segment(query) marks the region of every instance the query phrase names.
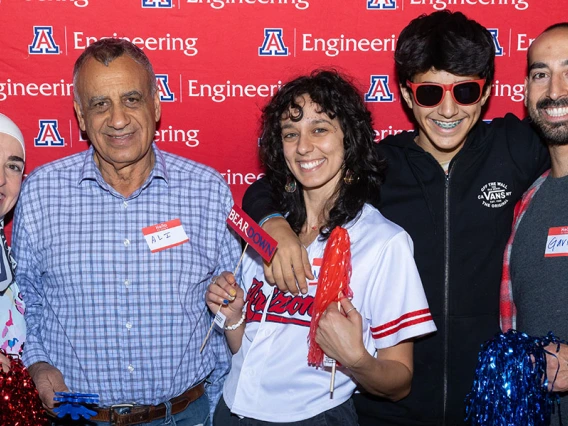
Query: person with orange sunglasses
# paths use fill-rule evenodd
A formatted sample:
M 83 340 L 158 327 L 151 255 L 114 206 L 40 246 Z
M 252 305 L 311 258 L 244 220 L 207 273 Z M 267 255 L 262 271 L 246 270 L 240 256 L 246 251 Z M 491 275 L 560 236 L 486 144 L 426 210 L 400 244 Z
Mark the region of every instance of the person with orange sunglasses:
M 376 151 L 388 160 L 387 176 L 374 205 L 389 219 L 404 228 L 414 240 L 416 261 L 438 332 L 415 342 L 414 377 L 410 395 L 401 401 L 391 402 L 364 393 L 353 396 L 361 425 L 455 426 L 465 424 L 465 398 L 471 387 L 480 345 L 499 331 L 499 293 L 503 251 L 509 236 L 515 204 L 535 179 L 549 167 L 549 157 L 545 147 L 527 123 L 510 114 L 487 123 L 480 119 L 489 98 L 494 75 L 495 48 L 492 36 L 486 28 L 458 12 L 441 11 L 415 18 L 400 34 L 395 53 L 396 71 L 404 104 L 412 111 L 417 130 L 388 137 L 376 145 Z M 268 183 L 260 180 L 248 189 L 242 207 L 278 241 L 278 250 L 271 264 L 265 266 L 265 277 L 281 289 L 296 293 L 306 291 L 306 277 L 313 278 L 305 250 L 271 201 Z

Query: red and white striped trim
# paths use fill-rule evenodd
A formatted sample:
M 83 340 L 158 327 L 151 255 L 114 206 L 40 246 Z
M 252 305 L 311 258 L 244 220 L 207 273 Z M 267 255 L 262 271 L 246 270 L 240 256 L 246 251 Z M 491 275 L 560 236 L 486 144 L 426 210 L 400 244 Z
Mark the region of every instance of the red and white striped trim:
M 429 309 L 427 308 L 407 313 L 397 319 L 376 327 L 371 327 L 372 337 L 375 339 L 383 338 L 391 335 L 406 327 L 430 321 L 432 321 L 432 317 Z

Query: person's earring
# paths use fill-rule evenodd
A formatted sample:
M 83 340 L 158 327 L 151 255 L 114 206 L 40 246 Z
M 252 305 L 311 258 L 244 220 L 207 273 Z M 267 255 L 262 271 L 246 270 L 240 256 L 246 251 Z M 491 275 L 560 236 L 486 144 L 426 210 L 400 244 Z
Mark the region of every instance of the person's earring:
M 353 171 L 349 169 L 347 169 L 343 178 L 344 182 L 346 185 L 350 185 L 359 181 L 359 177 L 355 175 Z
M 284 188 L 286 192 L 290 193 L 294 193 L 295 192 L 297 188 L 297 184 L 295 179 L 293 177 L 289 176 L 287 177 L 287 181 Z

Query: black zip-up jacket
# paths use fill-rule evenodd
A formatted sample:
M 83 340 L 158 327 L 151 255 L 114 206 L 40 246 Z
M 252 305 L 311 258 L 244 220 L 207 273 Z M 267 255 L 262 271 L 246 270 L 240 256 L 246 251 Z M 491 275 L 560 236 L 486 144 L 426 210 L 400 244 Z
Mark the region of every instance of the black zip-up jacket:
M 387 177 L 381 189 L 380 201 L 374 203 L 387 218 L 403 227 L 414 240 L 415 258 L 438 332 L 416 341 L 414 353 L 414 376 L 409 397 L 395 403 L 364 394 L 354 396 L 360 425 L 443 425 L 452 426 L 464 424 L 465 410 L 464 399 L 471 388 L 480 345 L 499 331 L 499 294 L 503 253 L 510 231 L 515 204 L 534 180 L 549 167 L 548 151 L 528 125 L 511 114 L 487 124 L 481 121 L 472 129 L 463 147 L 453 159 L 447 175 L 432 155 L 426 152 L 415 143 L 416 131 L 388 137 L 377 145 L 377 152 L 388 160 Z M 270 204 L 269 185 L 260 181 L 249 188 L 243 200 L 244 208 L 256 221 L 275 210 Z

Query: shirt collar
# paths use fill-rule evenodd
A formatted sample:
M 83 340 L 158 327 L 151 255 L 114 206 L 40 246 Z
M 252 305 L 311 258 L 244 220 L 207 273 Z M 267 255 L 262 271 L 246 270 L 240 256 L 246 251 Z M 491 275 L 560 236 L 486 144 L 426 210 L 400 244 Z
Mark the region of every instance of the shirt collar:
M 86 152 L 82 170 L 77 183 L 79 187 L 83 181 L 95 181 L 104 189 L 112 192 L 112 187 L 104 180 L 100 171 L 94 161 L 94 149 L 92 145 Z M 169 181 L 165 159 L 162 152 L 158 148 L 154 142 L 152 146 L 155 156 L 155 164 L 149 176 L 140 189 L 147 187 L 154 179 L 162 179 L 167 185 Z

